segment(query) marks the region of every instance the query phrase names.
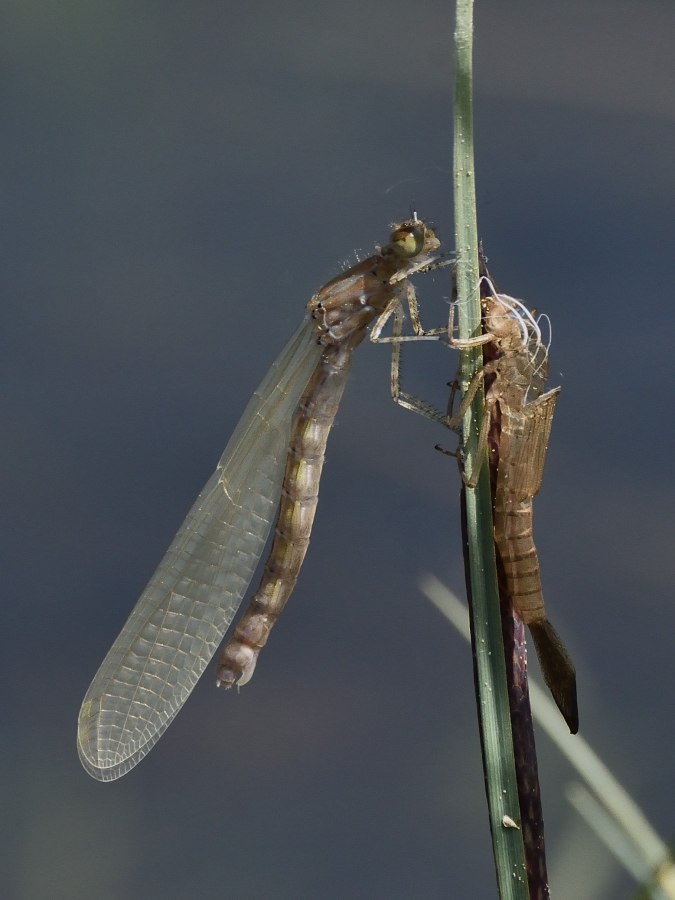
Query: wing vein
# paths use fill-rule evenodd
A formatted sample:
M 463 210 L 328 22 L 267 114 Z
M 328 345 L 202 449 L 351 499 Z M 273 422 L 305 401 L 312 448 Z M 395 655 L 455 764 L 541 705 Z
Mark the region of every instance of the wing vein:
M 83 702 L 78 729 L 78 750 L 84 766 L 96 779 L 106 781 L 118 778 L 139 762 L 164 732 L 189 695 L 214 654 L 238 608 L 264 548 L 277 509 L 293 413 L 321 354 L 311 319 L 307 316 L 283 349 L 252 396 L 214 472 L 197 499 L 94 678 Z

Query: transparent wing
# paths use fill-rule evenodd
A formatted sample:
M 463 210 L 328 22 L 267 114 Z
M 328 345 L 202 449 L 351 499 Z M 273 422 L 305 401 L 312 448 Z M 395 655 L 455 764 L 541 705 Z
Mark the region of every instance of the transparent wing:
M 115 780 L 136 765 L 158 740 L 182 706 L 217 649 L 240 604 L 264 548 L 279 500 L 293 413 L 321 353 L 308 316 L 284 347 L 251 399 L 220 460 L 216 470 L 203 489 L 97 673 L 85 697 L 79 717 L 78 750 L 83 765 L 92 776 L 102 781 Z

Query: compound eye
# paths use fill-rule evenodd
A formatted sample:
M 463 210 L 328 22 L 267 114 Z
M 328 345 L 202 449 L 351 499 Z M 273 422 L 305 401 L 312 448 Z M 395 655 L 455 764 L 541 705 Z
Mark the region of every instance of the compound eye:
M 402 258 L 410 258 L 416 256 L 422 251 L 424 244 L 424 229 L 418 225 L 408 224 L 397 227 L 392 233 L 390 239 L 390 243 L 396 255 Z

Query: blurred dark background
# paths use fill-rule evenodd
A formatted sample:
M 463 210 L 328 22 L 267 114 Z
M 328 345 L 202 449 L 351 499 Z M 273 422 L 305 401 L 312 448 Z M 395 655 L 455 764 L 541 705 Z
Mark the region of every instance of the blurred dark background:
M 495 896 L 468 648 L 416 589 L 420 573 L 430 570 L 463 595 L 455 464 L 432 449 L 452 436 L 390 403 L 387 348 L 364 345 L 331 437 L 313 541 L 299 584 L 249 687 L 220 695 L 208 674 L 148 760 L 116 784 L 99 785 L 84 774 L 75 751 L 76 716 L 89 681 L 216 461 L 250 394 L 321 284 L 388 237 L 389 225 L 416 207 L 452 249 L 451 73 L 452 3 L 338 0 L 329 5 L 280 0 L 245 4 L 208 0 L 5 0 L 0 11 L 2 155 L 2 543 L 0 871 L 3 896 L 12 900 L 252 897 L 258 900 L 383 900 Z M 670 262 L 675 216 L 674 5 L 666 0 L 574 0 L 565 4 L 477 0 L 475 55 L 479 230 L 500 288 L 549 314 L 553 324 L 550 385 L 562 384 L 535 525 L 547 605 L 578 666 L 582 731 L 668 840 L 674 835 L 673 655 L 675 553 L 671 347 L 675 330 Z M 553 887 L 557 900 L 627 896 L 632 887 L 562 797 L 572 771 L 540 735 L 541 770 Z M 449 349 L 429 344 L 408 355 L 408 389 L 440 404 L 457 360 Z M 447 313 L 448 276 L 417 280 L 427 326 Z

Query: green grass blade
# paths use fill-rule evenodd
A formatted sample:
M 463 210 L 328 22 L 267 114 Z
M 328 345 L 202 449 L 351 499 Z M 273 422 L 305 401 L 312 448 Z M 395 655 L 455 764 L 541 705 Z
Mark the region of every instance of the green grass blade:
M 501 900 L 528 900 L 529 895 L 521 830 L 503 825 L 505 816 L 516 822 L 520 818 L 512 740 L 494 551 L 491 496 L 487 461 L 484 462 L 477 488 L 466 490 L 467 541 L 474 629 L 474 645 L 479 713 L 490 823 L 498 884 Z M 479 334 L 481 314 L 478 285 L 478 258 L 473 141 L 472 78 L 473 0 L 457 0 L 456 11 L 454 86 L 454 197 L 457 262 L 457 285 L 460 339 Z M 483 391 L 478 391 L 463 424 L 463 448 L 467 472 L 472 470 L 484 402 Z M 473 374 L 483 365 L 481 347 L 461 353 L 460 381 L 464 392 Z

